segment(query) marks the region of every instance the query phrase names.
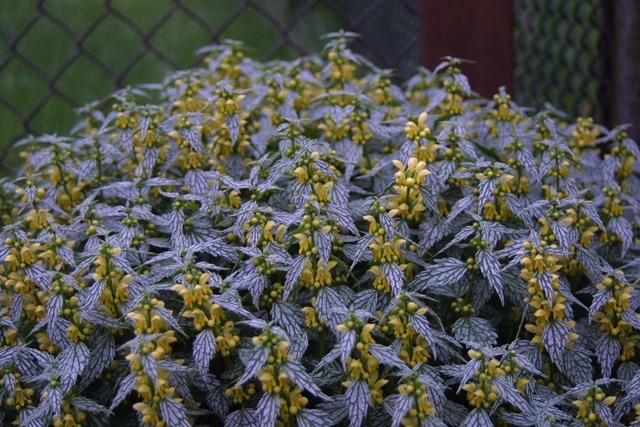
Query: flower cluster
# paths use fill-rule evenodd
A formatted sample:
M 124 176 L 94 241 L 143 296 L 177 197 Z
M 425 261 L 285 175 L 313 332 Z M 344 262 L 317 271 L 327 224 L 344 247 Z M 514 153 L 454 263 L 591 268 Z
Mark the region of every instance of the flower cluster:
M 423 69 L 402 85 L 349 49 L 353 33 L 331 33 L 323 53 L 290 61 L 254 62 L 235 41 L 203 49 L 204 66 L 171 74 L 160 84 L 118 90 L 105 102 L 88 106 L 70 136 L 30 137 L 16 145 L 25 162 L 18 176 L 0 181 L 0 420 L 7 425 L 66 427 L 120 425 L 187 427 L 191 425 L 313 427 L 549 425 L 594 426 L 640 425 L 640 261 L 640 151 L 622 127 L 607 129 L 587 117 L 571 122 L 551 108 L 538 112 L 520 107 L 502 87 L 488 100 L 474 93 L 455 58 L 448 58 L 432 72 Z

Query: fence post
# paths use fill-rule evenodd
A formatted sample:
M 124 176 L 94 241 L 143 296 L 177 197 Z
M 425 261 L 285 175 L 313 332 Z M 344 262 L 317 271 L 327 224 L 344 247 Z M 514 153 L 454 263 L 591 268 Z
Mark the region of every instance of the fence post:
M 634 125 L 628 132 L 632 139 L 640 144 L 640 0 L 617 0 L 612 2 L 613 10 L 613 25 L 612 64 L 611 112 L 612 124 L 617 125 L 627 123 Z
M 513 0 L 420 0 L 421 63 L 430 70 L 440 62 L 442 57 L 447 55 L 475 61 L 475 64 L 466 64 L 461 68 L 469 78 L 471 87 L 485 97 L 490 97 L 497 92 L 499 86 L 506 86 L 509 93 L 513 94 L 514 56 L 513 27 L 514 23 L 513 8 Z

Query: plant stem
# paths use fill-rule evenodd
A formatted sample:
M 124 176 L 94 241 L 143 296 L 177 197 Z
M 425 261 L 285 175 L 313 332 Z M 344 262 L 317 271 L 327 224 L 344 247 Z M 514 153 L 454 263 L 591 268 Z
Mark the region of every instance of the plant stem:
M 324 329 L 320 332 L 319 337 L 319 354 L 321 360 L 324 357 L 325 353 L 326 336 L 325 329 Z

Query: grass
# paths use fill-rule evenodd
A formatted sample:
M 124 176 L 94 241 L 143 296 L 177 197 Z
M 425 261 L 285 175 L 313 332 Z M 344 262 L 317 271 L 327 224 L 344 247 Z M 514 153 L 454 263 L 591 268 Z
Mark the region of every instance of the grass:
M 150 32 L 154 26 L 175 4 L 170 0 L 113 0 L 110 5 L 114 12 L 102 15 L 105 8 L 104 2 L 99 0 L 46 0 L 44 6 L 45 14 L 18 40 L 17 53 L 28 60 L 12 58 L 0 73 L 0 149 L 15 140 L 22 132 L 22 117 L 27 117 L 38 108 L 29 125 L 33 133 L 66 133 L 75 124 L 77 117 L 73 107 L 64 100 L 65 96 L 76 101 L 79 106 L 105 97 L 116 89 L 114 79 L 126 70 L 130 61 L 145 47 L 140 32 Z M 191 67 L 197 59 L 194 53 L 198 48 L 213 43 L 212 36 L 195 20 L 179 8 L 150 38 L 151 44 L 181 68 Z M 230 38 L 244 41 L 248 48 L 247 55 L 260 59 L 279 41 L 279 33 L 276 27 L 256 10 L 250 7 L 241 12 L 220 35 L 221 39 Z M 10 41 L 19 36 L 38 12 L 38 2 L 34 0 L 0 0 L 0 65 L 11 55 Z M 309 51 L 317 51 L 322 45 L 320 35 L 340 29 L 343 25 L 338 16 L 318 2 L 293 29 L 290 37 Z M 171 68 L 154 53 L 150 52 L 123 76 L 122 85 L 128 85 L 160 81 Z M 182 2 L 192 11 L 215 28 L 219 28 L 237 5 L 234 1 L 191 0 Z M 296 11 L 298 3 L 294 0 L 266 1 L 256 2 L 282 22 L 287 22 Z M 107 64 L 111 72 L 96 64 L 81 54 L 65 68 L 67 61 L 77 49 L 75 37 L 55 23 L 57 18 L 83 39 L 82 48 Z M 50 90 L 49 78 L 60 77 L 55 86 L 62 96 L 55 94 L 45 105 L 38 105 Z M 291 59 L 299 55 L 286 45 L 275 57 Z M 119 18 L 118 13 L 126 17 L 139 27 L 138 32 Z M 16 157 L 14 152 L 5 158 L 0 158 L 0 164 L 9 164 Z M 45 77 L 25 62 L 31 62 L 45 72 Z M 17 111 L 8 108 L 2 100 L 14 106 Z

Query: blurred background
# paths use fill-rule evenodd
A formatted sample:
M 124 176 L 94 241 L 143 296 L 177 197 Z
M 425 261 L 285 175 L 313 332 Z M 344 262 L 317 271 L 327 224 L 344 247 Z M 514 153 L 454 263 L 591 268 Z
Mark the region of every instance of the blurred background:
M 225 39 L 244 41 L 249 56 L 263 60 L 275 58 L 290 59 L 319 50 L 323 44 L 322 35 L 342 28 L 363 35 L 351 47 L 383 68 L 396 68 L 399 82 L 412 74 L 420 64 L 431 66 L 446 54 L 474 60 L 464 71 L 469 73 L 472 87 L 488 97 L 504 84 L 519 103 L 537 108 L 547 102 L 573 116 L 590 116 L 607 125 L 614 125 L 613 86 L 620 41 L 616 39 L 617 3 L 640 3 L 636 0 L 496 0 L 481 2 L 470 0 L 236 0 L 0 0 L 0 164 L 6 166 L 13 160 L 10 144 L 29 134 L 66 133 L 77 119 L 74 109 L 104 97 L 123 86 L 160 81 L 168 71 L 195 66 L 203 59 L 194 53 L 198 48 Z

